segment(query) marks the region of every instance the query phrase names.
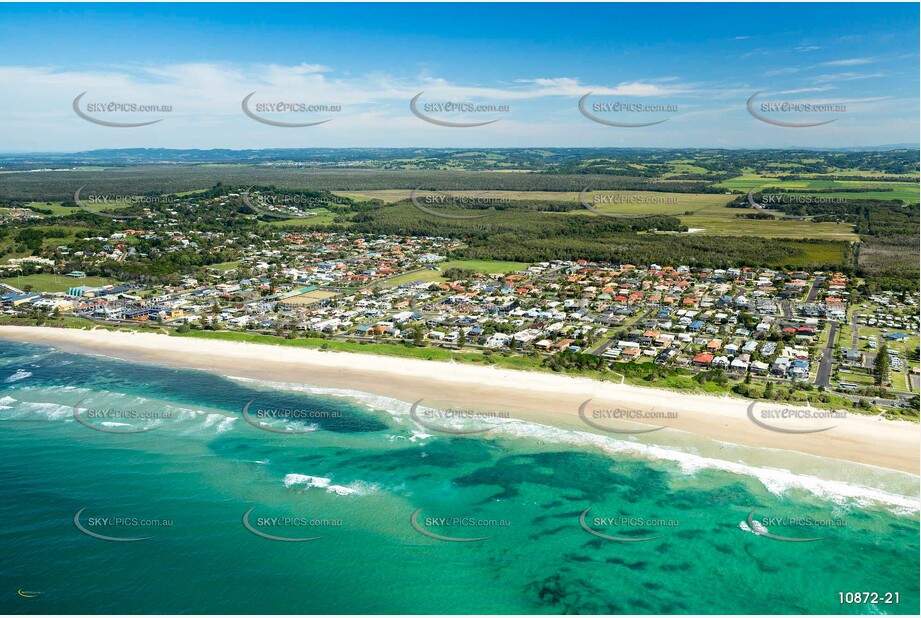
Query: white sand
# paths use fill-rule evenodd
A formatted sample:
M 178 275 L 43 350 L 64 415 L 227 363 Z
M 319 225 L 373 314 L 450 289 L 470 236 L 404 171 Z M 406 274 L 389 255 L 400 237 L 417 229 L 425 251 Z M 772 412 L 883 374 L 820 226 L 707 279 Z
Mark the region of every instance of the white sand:
M 789 434 L 768 430 L 753 423 L 746 414 L 751 401 L 739 398 L 694 395 L 539 372 L 518 371 L 484 366 L 398 358 L 380 355 L 327 352 L 309 349 L 140 333 L 11 326 L 0 326 L 0 338 L 47 344 L 68 351 L 102 355 L 130 360 L 209 370 L 230 376 L 357 390 L 412 402 L 422 399 L 474 409 L 508 412 L 512 417 L 552 424 L 556 421 L 578 422 L 579 406 L 591 397 L 585 414 L 597 424 L 624 429 L 641 429 L 643 425 L 596 419 L 591 413 L 598 408 L 677 412 L 677 418 L 649 420 L 648 426 L 665 426 L 717 440 L 746 446 L 787 450 L 919 474 L 919 424 L 848 413 L 845 418 L 794 420 L 761 417 L 761 410 L 791 409 L 787 404 L 756 403 L 755 418 L 774 427 L 793 429 L 833 428 L 819 433 Z

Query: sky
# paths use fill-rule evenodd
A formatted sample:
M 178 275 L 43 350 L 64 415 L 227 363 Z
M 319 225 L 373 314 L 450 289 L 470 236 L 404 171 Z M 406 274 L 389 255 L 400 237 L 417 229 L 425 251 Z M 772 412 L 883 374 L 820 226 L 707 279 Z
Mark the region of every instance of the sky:
M 0 152 L 78 151 L 103 148 L 482 147 L 850 147 L 919 142 L 919 5 L 910 3 L 722 4 L 226 4 L 194 4 L 0 4 Z M 151 111 L 111 111 L 109 103 L 159 107 Z M 274 112 L 277 103 L 290 104 L 300 111 Z M 143 126 L 107 126 L 94 121 L 129 124 L 157 122 Z M 461 104 L 447 112 L 443 103 Z

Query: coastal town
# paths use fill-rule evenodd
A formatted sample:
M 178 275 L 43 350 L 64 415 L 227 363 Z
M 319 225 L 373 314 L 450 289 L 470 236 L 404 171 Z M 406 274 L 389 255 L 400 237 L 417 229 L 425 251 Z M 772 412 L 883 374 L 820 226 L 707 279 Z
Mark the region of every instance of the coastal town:
M 5 317 L 68 316 L 89 324 L 154 326 L 178 331 L 201 330 L 268 334 L 289 339 L 307 337 L 363 343 L 400 343 L 493 355 L 530 357 L 556 368 L 603 368 L 618 375 L 652 368 L 681 371 L 702 383 L 735 381 L 833 392 L 856 403 L 909 407 L 915 404 L 918 388 L 918 294 L 881 292 L 860 298 L 856 282 L 842 273 L 754 268 L 694 268 L 679 264 L 612 264 L 558 260 L 530 264 L 459 260 L 452 257 L 462 242 L 448 238 L 281 230 L 269 237 L 241 237 L 219 231 L 174 231 L 168 221 L 143 230 L 132 220 L 121 231 L 54 247 L 36 256 L 8 260 L 0 289 L 0 309 Z M 142 244 L 161 252 L 200 251 L 234 258 L 183 274 L 175 284 L 153 285 L 137 280 L 112 281 L 92 276 L 102 262 L 129 262 L 143 257 Z M 62 291 L 37 291 L 30 283 L 51 276 Z
M 0 111 L 0 547 L 0 616 L 314 617 L 596 616 L 623 617 L 921 615 L 921 97 L 921 15 L 917 3 L 559 2 L 399 2 L 66 3 L 42 1 L 0 4 L 0 83 L 6 85 Z

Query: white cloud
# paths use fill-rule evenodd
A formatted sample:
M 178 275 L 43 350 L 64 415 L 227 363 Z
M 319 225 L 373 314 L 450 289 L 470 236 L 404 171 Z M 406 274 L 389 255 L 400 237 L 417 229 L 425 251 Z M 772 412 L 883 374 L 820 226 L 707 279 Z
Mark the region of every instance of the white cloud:
M 870 64 L 878 59 L 874 57 L 860 57 L 858 58 L 853 58 L 830 61 L 821 63 L 822 66 L 854 66 Z

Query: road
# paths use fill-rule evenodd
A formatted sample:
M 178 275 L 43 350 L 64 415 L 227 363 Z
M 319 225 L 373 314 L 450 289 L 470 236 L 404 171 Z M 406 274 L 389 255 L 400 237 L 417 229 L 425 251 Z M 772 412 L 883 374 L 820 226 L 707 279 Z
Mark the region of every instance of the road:
M 815 385 L 827 388 L 830 386 L 830 379 L 834 357 L 834 347 L 837 329 L 839 325 L 837 322 L 829 322 L 830 326 L 828 340 L 826 346 L 822 351 L 822 355 L 816 377 Z
M 615 344 L 619 340 L 615 337 L 612 337 L 598 346 L 593 350 L 587 353 L 600 356 L 610 347 Z M 659 306 L 653 306 L 645 312 L 641 316 L 631 323 L 631 326 L 635 326 L 645 320 L 651 315 L 659 310 Z
M 853 312 L 851 317 L 852 337 L 852 349 L 859 350 L 859 326 L 857 320 L 859 315 L 855 312 Z
M 747 196 L 750 207 L 754 209 L 759 209 L 759 210 L 764 208 L 764 206 L 755 202 L 753 198 L 753 193 L 755 189 L 754 187 L 748 194 Z
M 821 284 L 825 281 L 825 277 L 817 276 L 814 281 L 807 297 L 806 303 L 814 303 L 818 295 Z
M 791 319 L 793 316 L 793 312 L 789 301 L 782 301 L 780 304 L 781 313 L 783 318 L 787 319 Z

